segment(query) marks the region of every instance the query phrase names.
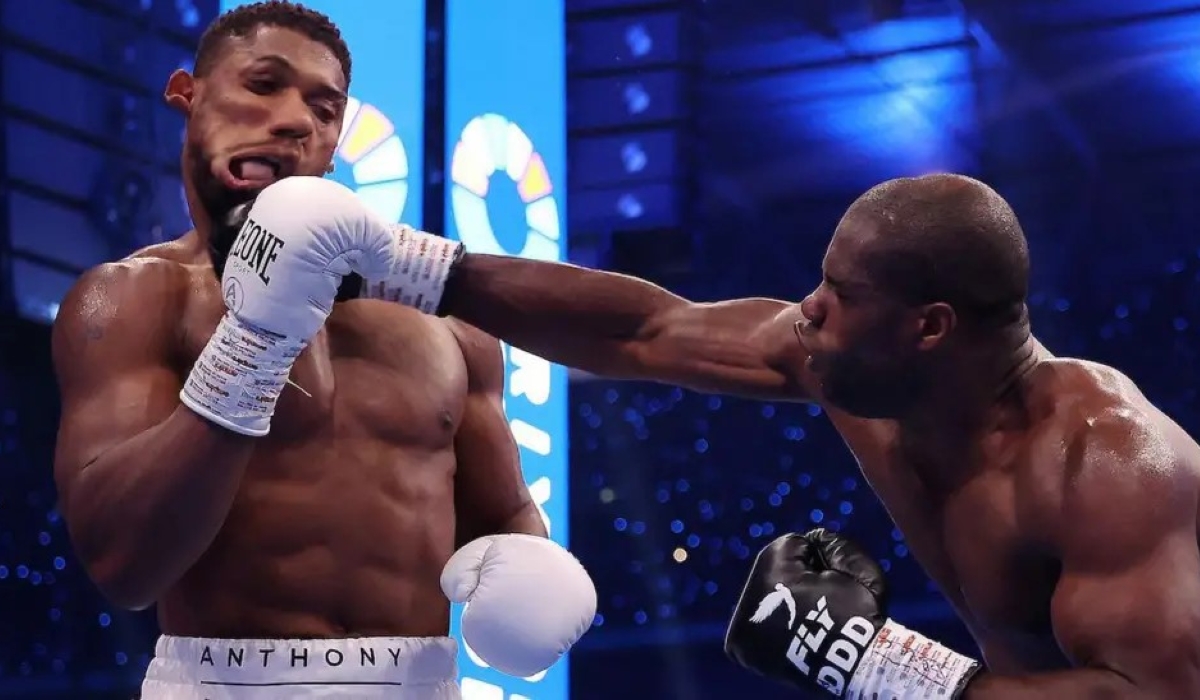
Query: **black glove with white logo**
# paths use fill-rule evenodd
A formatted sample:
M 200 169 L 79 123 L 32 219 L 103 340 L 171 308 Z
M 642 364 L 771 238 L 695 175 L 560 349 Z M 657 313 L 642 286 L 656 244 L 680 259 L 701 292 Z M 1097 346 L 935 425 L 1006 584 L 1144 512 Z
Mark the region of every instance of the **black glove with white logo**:
M 804 690 L 819 687 L 838 698 L 883 697 L 900 699 L 957 698 L 980 664 L 899 625 L 886 617 L 886 585 L 882 570 L 875 561 L 851 540 L 821 528 L 802 534 L 788 534 L 773 541 L 758 554 L 732 618 L 725 641 L 726 654 L 744 668 Z

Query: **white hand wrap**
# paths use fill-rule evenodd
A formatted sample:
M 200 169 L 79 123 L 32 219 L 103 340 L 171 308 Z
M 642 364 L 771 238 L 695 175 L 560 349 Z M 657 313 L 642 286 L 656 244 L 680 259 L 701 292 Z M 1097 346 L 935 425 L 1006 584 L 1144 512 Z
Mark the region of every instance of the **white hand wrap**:
M 315 177 L 297 176 L 284 178 L 264 189 L 249 207 L 235 208 L 227 224 L 241 227 L 226 256 L 221 282 L 223 299 L 228 311 L 192 370 L 180 400 L 198 414 L 227 429 L 251 436 L 267 435 L 278 398 L 299 353 L 318 332 L 330 314 L 342 278 L 351 271 L 368 277 L 393 268 L 394 237 L 388 227 L 365 207 L 354 193 L 341 184 Z
M 980 667 L 978 662 L 908 629 L 889 619 L 867 648 L 864 658 L 856 670 L 847 687 L 846 698 L 885 698 L 897 700 L 949 699 L 958 697 L 967 683 Z
M 459 242 L 417 230 L 407 225 L 396 225 L 391 228 L 394 238 L 394 251 L 391 271 L 385 276 L 375 279 L 365 279 L 359 297 L 389 301 L 415 308 L 423 313 L 432 314 L 436 313 L 440 304 L 447 280 L 455 263 L 462 253 L 463 245 Z
M 277 401 L 286 383 L 292 366 L 306 343 L 298 339 L 285 337 L 255 328 L 241 321 L 232 313 L 226 313 L 213 335 L 193 367 L 180 395 L 181 402 L 196 413 L 225 428 L 244 435 L 262 436 L 267 434 Z

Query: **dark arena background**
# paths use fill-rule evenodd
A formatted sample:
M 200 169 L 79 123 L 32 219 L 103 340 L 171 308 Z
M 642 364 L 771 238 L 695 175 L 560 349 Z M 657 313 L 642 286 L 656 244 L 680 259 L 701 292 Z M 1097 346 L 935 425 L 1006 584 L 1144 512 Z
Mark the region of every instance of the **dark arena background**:
M 1200 2 L 1182 0 L 690 0 L 655 2 L 564 0 L 325 0 L 311 4 L 341 23 L 355 56 L 353 99 L 334 174 L 384 215 L 463 239 L 472 250 L 527 255 L 636 274 L 698 301 L 762 295 L 798 301 L 817 284 L 824 246 L 845 207 L 865 189 L 886 178 L 940 171 L 968 173 L 995 186 L 1021 215 L 1035 264 L 1031 308 L 1035 331 L 1053 352 L 1107 362 L 1128 374 L 1193 436 L 1199 432 L 1197 352 L 1200 322 Z M 48 333 L 60 300 L 81 271 L 189 229 L 178 170 L 182 123 L 160 100 L 167 74 L 190 63 L 200 32 L 223 8 L 214 0 L 3 0 L 0 11 L 0 698 L 132 698 L 158 635 L 152 612 L 126 613 L 104 602 L 77 562 L 57 508 L 51 470 L 58 412 Z M 601 599 L 595 626 L 544 683 L 512 682 L 464 663 L 479 698 L 798 698 L 733 666 L 720 650 L 726 622 L 754 553 L 778 534 L 822 525 L 851 534 L 869 547 L 891 577 L 893 617 L 966 653 L 978 653 L 863 480 L 839 437 L 817 408 L 704 395 L 661 385 L 596 380 L 508 348 L 511 411 L 532 491 L 553 527 L 593 574 Z M 494 128 L 526 136 L 522 177 L 493 173 L 486 193 L 471 188 L 479 144 Z

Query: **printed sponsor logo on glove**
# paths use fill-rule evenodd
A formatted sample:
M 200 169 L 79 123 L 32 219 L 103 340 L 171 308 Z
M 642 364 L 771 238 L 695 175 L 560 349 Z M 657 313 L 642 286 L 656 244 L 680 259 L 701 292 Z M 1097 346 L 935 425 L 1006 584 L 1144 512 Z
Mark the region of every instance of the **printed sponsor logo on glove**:
M 264 285 L 270 285 L 269 268 L 278 259 L 279 250 L 284 246 L 285 242 L 257 223 L 248 217 L 230 252 L 230 257 L 242 260 L 257 275 Z
M 772 591 L 761 600 L 749 621 L 761 625 L 778 610 L 786 609 L 788 613 L 788 629 L 793 631 L 793 636 L 785 655 L 789 662 L 799 671 L 833 694 L 840 696 L 845 692 L 847 682 L 877 630 L 872 623 L 860 616 L 852 616 L 837 632 L 832 634 L 834 623 L 828 612 L 827 599 L 823 596 L 819 598 L 814 608 L 806 613 L 800 624 L 796 625 L 797 608 L 793 594 L 785 585 L 777 583 Z M 816 663 L 819 667 L 814 675 L 810 653 L 821 655 Z

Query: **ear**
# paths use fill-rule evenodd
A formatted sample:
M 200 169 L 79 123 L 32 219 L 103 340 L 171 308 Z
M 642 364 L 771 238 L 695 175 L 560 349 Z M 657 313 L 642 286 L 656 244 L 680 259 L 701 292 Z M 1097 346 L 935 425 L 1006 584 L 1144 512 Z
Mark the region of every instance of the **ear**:
M 918 346 L 919 350 L 931 350 L 946 340 L 957 325 L 957 314 L 949 304 L 938 302 L 921 307 L 919 315 Z
M 186 117 L 190 115 L 192 104 L 195 96 L 196 80 L 192 74 L 183 69 L 177 69 L 171 73 L 164 91 L 164 100 L 166 104 Z

